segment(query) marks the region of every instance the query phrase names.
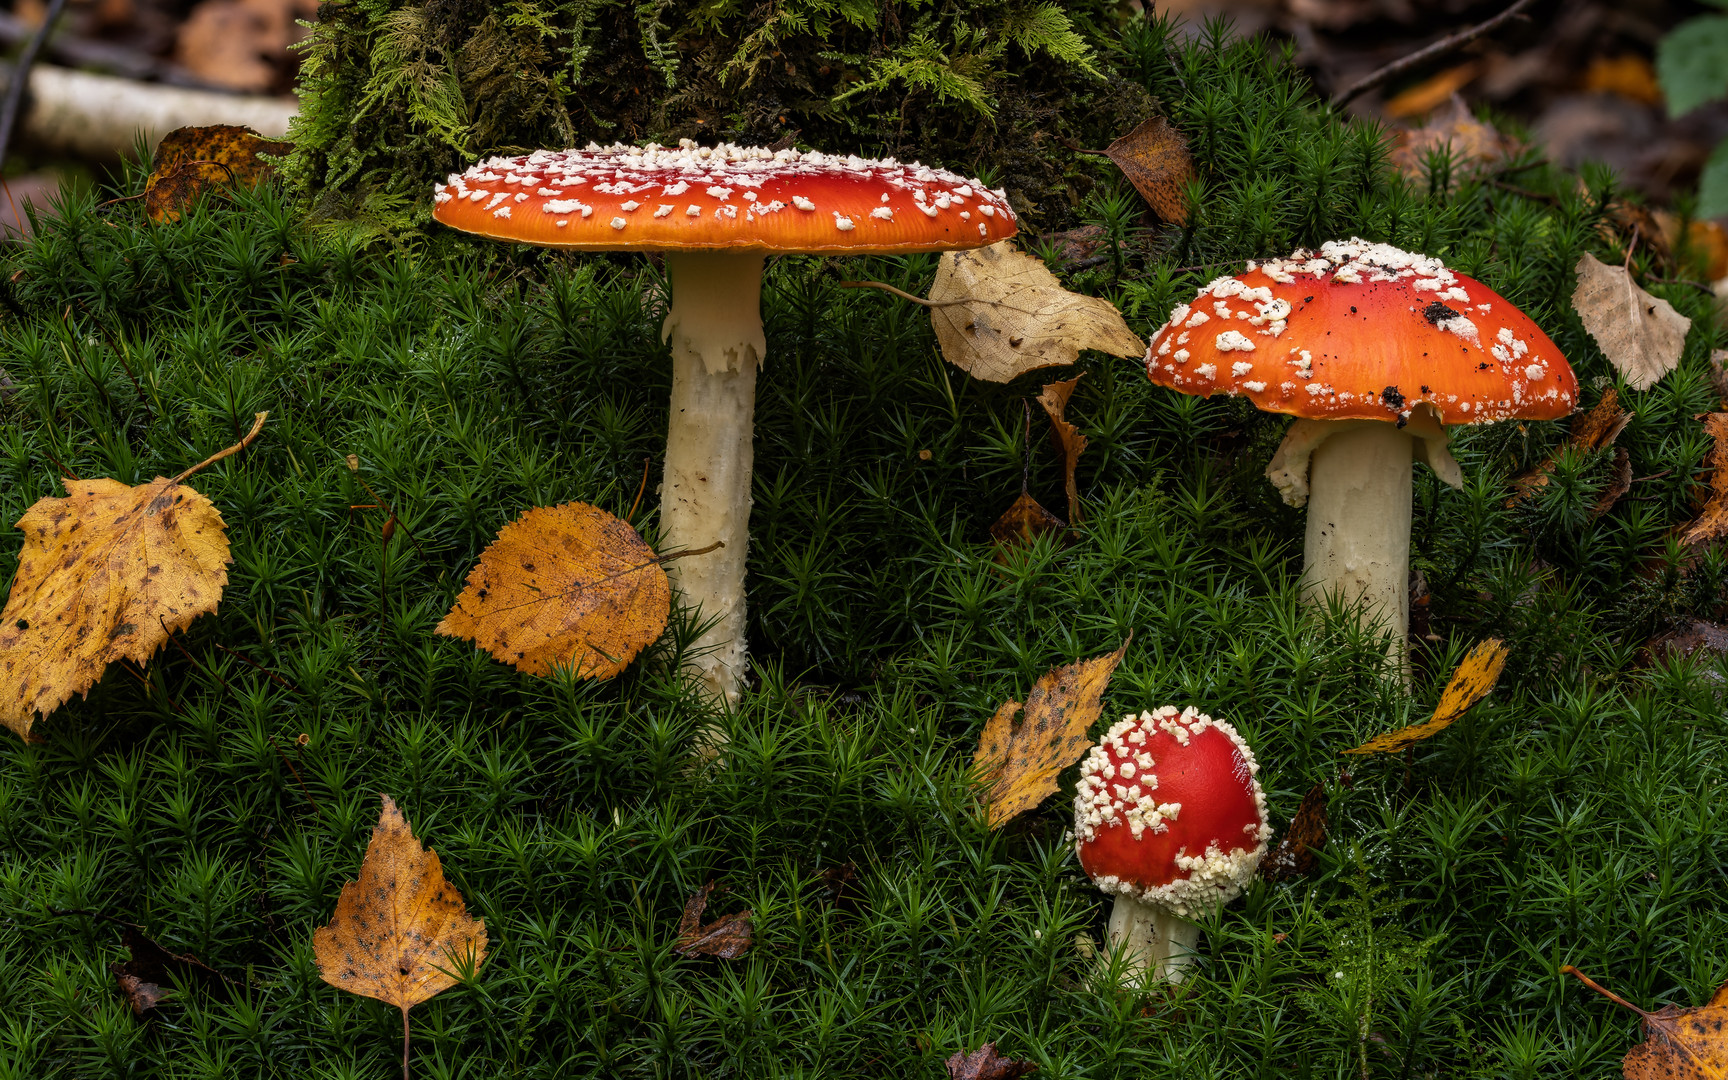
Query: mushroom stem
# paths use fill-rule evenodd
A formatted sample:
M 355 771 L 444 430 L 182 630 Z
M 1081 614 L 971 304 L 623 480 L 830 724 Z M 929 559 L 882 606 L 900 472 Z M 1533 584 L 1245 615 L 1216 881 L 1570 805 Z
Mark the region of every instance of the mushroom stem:
M 760 285 L 765 256 L 760 252 L 675 252 L 666 254 L 672 302 L 662 330 L 673 357 L 673 379 L 660 520 L 660 543 L 668 552 L 723 544 L 711 552 L 667 563 L 666 570 L 685 603 L 699 609 L 699 617 L 710 624 L 695 642 L 694 671 L 704 687 L 728 706 L 736 703 L 746 662 L 745 579 L 753 456 L 752 432 L 756 374 L 766 350 L 760 314 Z
M 1111 950 L 1122 949 L 1127 986 L 1138 986 L 1161 981 L 1179 985 L 1196 956 L 1200 929 L 1198 925 L 1174 914 L 1164 907 L 1145 903 L 1127 895 L 1118 895 L 1113 905 L 1108 925 L 1108 944 Z M 1103 960 L 1107 965 L 1111 959 L 1107 954 Z
M 1411 433 L 1390 422 L 1345 423 L 1313 449 L 1310 467 L 1303 584 L 1309 600 L 1322 604 L 1334 594 L 1347 603 L 1361 606 L 1366 617 L 1379 622 L 1393 638 L 1389 651 L 1402 663 L 1405 652 L 1403 639 L 1408 625 L 1408 590 L 1414 448 Z

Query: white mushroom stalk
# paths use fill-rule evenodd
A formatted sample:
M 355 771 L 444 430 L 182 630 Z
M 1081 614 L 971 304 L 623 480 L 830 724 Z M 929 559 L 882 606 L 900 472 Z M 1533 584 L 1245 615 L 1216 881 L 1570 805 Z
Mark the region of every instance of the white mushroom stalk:
M 757 371 L 767 350 L 759 311 L 764 254 L 747 252 L 680 252 L 667 255 L 672 301 L 662 330 L 673 358 L 673 381 L 661 503 L 660 542 L 668 553 L 722 544 L 708 553 L 668 562 L 665 568 L 680 594 L 708 626 L 696 640 L 691 666 L 708 692 L 728 704 L 735 703 L 746 667 L 745 583 L 753 462 L 753 417 Z
M 1460 488 L 1463 474 L 1448 448 L 1448 436 L 1431 409 L 1418 405 L 1404 424 L 1375 420 L 1296 420 L 1265 471 L 1288 505 L 1307 508 L 1302 589 L 1311 602 L 1322 604 L 1336 600 L 1380 626 L 1388 638 L 1388 653 L 1400 666 L 1406 662 L 1405 629 L 1408 625 L 1409 556 L 1412 516 L 1413 461 L 1427 463 L 1446 484 Z

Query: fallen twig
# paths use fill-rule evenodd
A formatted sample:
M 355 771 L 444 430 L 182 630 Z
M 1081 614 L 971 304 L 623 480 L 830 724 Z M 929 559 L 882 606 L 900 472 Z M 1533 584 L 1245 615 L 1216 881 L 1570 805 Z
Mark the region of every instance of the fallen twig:
M 30 71 L 45 42 L 52 32 L 65 6 L 66 0 L 50 0 L 41 25 L 27 43 L 18 59 L 3 102 L 0 106 L 0 168 L 4 165 L 22 107 Z
M 1333 99 L 1333 107 L 1341 107 L 1359 95 L 1382 84 L 1415 67 L 1452 52 L 1520 15 L 1535 0 L 1517 0 L 1512 5 L 1498 15 L 1476 26 L 1446 37 L 1403 58 L 1386 65 L 1353 84 Z

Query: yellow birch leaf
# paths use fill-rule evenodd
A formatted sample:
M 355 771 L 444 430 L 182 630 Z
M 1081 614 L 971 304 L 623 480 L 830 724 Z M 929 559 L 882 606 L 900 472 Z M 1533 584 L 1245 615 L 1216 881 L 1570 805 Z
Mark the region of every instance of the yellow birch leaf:
M 1101 713 L 1103 692 L 1128 645 L 1127 641 L 1113 653 L 1052 669 L 1036 682 L 1026 702 L 1010 701 L 1001 706 L 983 728 L 973 764 L 975 772 L 988 783 L 985 799 L 989 827 L 997 829 L 1019 814 L 1034 808 L 1058 789 L 1057 775 L 1080 758 L 1093 743 L 1087 732 Z
M 547 508 L 535 508 L 502 529 L 471 572 L 453 608 L 435 628 L 438 634 L 469 639 L 498 659 L 528 674 L 546 676 L 557 666 L 572 668 L 583 678 L 607 679 L 619 674 L 640 651 L 659 637 L 670 615 L 670 586 L 661 561 L 628 523 L 596 507 L 574 502 Z
M 1498 639 L 1490 638 L 1478 643 L 1458 666 L 1444 690 L 1434 713 L 1428 721 L 1378 736 L 1359 746 L 1342 752 L 1348 754 L 1395 753 L 1426 739 L 1446 728 L 1492 691 L 1508 657 L 1509 649 Z
M 171 479 L 161 477 L 134 487 L 108 478 L 65 479 L 67 497 L 38 499 L 15 523 L 24 536 L 19 566 L 0 617 L 0 722 L 27 740 L 38 714 L 47 716 L 77 693 L 85 695 L 101 678 L 108 664 L 125 659 L 141 664 L 200 615 L 216 610 L 227 581 L 226 564 L 231 562 L 223 518 L 210 501 L 181 482 L 206 465 L 241 450 L 257 437 L 266 414 L 259 414 L 244 440 Z
M 404 1075 L 407 1070 L 409 1009 L 458 983 L 453 973 L 465 965 L 476 971 L 485 957 L 488 940 L 483 920 L 468 916 L 462 895 L 444 879 L 438 854 L 421 846 L 393 799 L 383 796 L 381 813 L 360 868 L 358 880 L 344 883 L 331 924 L 314 930 L 313 945 L 321 979 L 340 989 L 384 1002 L 401 1009 L 404 1031 Z

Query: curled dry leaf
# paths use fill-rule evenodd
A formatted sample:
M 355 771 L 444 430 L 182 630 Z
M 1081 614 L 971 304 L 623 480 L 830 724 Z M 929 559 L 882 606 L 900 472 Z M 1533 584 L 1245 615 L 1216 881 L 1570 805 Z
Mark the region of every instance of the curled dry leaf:
M 943 253 L 930 292 L 932 322 L 945 359 L 976 378 L 1005 383 L 1026 372 L 1074 363 L 1082 349 L 1092 349 L 1124 357 L 1141 357 L 1146 349 L 1110 302 L 1066 291 L 1042 262 L 1017 250 L 1008 240 L 988 247 Z
M 1632 1047 L 1623 1059 L 1622 1069 L 1625 1080 L 1721 1080 L 1728 1075 L 1728 985 L 1721 986 L 1705 1005 L 1688 1009 L 1670 1004 L 1655 1012 L 1644 1010 L 1603 987 L 1569 964 L 1560 968 L 1561 973 L 1572 975 L 1592 990 L 1641 1017 L 1645 1041 Z
M 444 879 L 438 854 L 421 846 L 394 800 L 384 795 L 381 815 L 372 835 L 356 881 L 344 883 L 331 924 L 314 930 L 313 947 L 321 979 L 337 988 L 385 1002 L 401 1010 L 404 1034 L 404 1077 L 408 1061 L 408 1012 L 412 1007 L 457 984 L 455 972 L 465 966 L 477 972 L 485 956 L 488 942 L 484 921 L 468 916 L 462 895 Z
M 1596 450 L 1612 445 L 1632 418 L 1631 412 L 1620 409 L 1616 388 L 1609 387 L 1591 410 L 1574 417 L 1566 445 L 1586 450 Z M 1549 476 L 1561 453 L 1561 448 L 1556 448 L 1537 466 L 1511 481 L 1515 493 L 1504 504 L 1509 508 L 1539 488 L 1547 485 Z
M 234 187 L 254 187 L 274 174 L 273 166 L 258 155 L 285 155 L 293 149 L 290 143 L 267 139 L 249 128 L 230 125 L 215 125 L 203 127 L 182 127 L 169 132 L 157 147 L 152 162 L 152 171 L 145 186 L 145 208 L 153 222 L 175 222 L 196 197 L 208 191 Z
M 975 773 L 986 782 L 985 803 L 989 826 L 995 830 L 1057 791 L 1057 774 L 1080 758 L 1093 743 L 1086 733 L 1101 713 L 1103 692 L 1130 643 L 1126 642 L 1112 653 L 1052 669 L 1037 680 L 1023 707 L 1020 701 L 1010 701 L 1001 706 L 984 727 L 973 763 Z
M 1430 155 L 1440 147 L 1449 147 L 1454 169 L 1453 183 L 1457 182 L 1459 174 L 1495 164 L 1506 156 L 1507 141 L 1497 129 L 1476 119 L 1462 100 L 1454 94 L 1447 105 L 1439 109 L 1420 127 L 1397 131 L 1395 146 L 1389 156 L 1390 163 L 1406 177 L 1417 180 L 1427 178 Z
M 1690 546 L 1720 537 L 1728 533 L 1728 413 L 1710 413 L 1704 419 L 1704 427 L 1713 440 L 1711 485 L 1708 500 L 1699 516 L 1682 535 L 1681 543 Z
M 1039 1066 L 1033 1062 L 1005 1057 L 998 1053 L 994 1043 L 986 1043 L 970 1054 L 954 1053 L 945 1062 L 951 1080 L 1014 1080 L 1038 1070 Z
M 1052 423 L 1052 434 L 1063 460 L 1065 489 L 1068 506 L 1069 524 L 1079 524 L 1081 519 L 1076 474 L 1078 460 L 1088 444 L 1088 440 L 1075 425 L 1065 419 L 1065 409 L 1081 376 L 1045 385 L 1037 398 Z
M 1450 725 L 1493 690 L 1510 652 L 1501 640 L 1490 638 L 1482 641 L 1460 663 L 1445 688 L 1433 715 L 1428 721 L 1378 736 L 1360 746 L 1341 752 L 1358 755 L 1399 752 L 1433 736 Z
M 1623 447 L 1615 447 L 1611 475 L 1608 483 L 1589 512 L 1589 517 L 1593 519 L 1598 518 L 1609 511 L 1630 489 L 1633 479 L 1633 472 L 1628 451 Z
M 1271 883 L 1307 876 L 1313 869 L 1316 859 L 1315 851 L 1324 846 L 1328 829 L 1327 796 L 1324 784 L 1315 784 L 1303 798 L 1284 835 L 1262 862 L 1260 868 L 1261 877 Z
M 1123 173 L 1159 217 L 1164 221 L 1180 225 L 1187 223 L 1188 209 L 1185 187 L 1194 174 L 1193 164 L 1183 136 L 1162 117 L 1154 117 L 1143 122 L 1108 146 L 1103 152 Z
M 709 956 L 724 959 L 737 959 L 743 957 L 753 943 L 753 911 L 749 909 L 724 916 L 705 926 L 700 923 L 710 894 L 716 886 L 710 881 L 690 897 L 681 916 L 675 950 L 684 957 Z
M 574 502 L 550 508 L 535 508 L 502 529 L 480 557 L 454 607 L 436 627 L 436 633 L 471 640 L 498 659 L 532 675 L 549 675 L 557 665 L 570 668 L 585 678 L 607 679 L 619 674 L 641 650 L 660 636 L 670 613 L 670 587 L 660 559 L 627 523 L 596 507 Z
M 142 1015 L 160 1003 L 173 987 L 200 986 L 217 997 L 228 998 L 232 985 L 230 980 L 193 955 L 170 952 L 132 926 L 126 926 L 123 933 L 123 942 L 129 953 L 128 961 L 115 963 L 109 966 L 120 990 L 136 1015 Z
M 1638 286 L 1625 268 L 1607 266 L 1588 253 L 1582 255 L 1576 267 L 1578 282 L 1571 300 L 1584 325 L 1612 365 L 1635 390 L 1647 390 L 1678 365 L 1691 321 L 1677 312 L 1666 300 L 1655 298 Z
M 239 443 L 175 477 L 132 487 L 111 479 L 65 480 L 67 497 L 38 499 L 15 523 L 24 536 L 18 569 L 0 619 L 0 722 L 27 740 L 37 714 L 48 715 L 75 694 L 86 694 L 101 678 L 107 665 L 120 660 L 145 661 L 198 616 L 216 610 L 227 581 L 225 565 L 231 561 L 223 518 L 209 500 L 181 482 L 203 466 L 248 446 L 261 429 L 265 414 L 258 414 L 252 431 Z

